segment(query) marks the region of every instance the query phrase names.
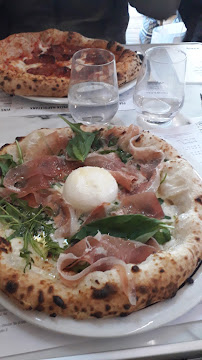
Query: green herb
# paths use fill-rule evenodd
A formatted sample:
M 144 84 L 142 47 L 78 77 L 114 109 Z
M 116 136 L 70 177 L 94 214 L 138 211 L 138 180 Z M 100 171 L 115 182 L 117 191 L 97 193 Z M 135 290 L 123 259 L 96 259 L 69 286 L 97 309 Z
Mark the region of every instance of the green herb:
M 109 149 L 103 150 L 98 153 L 103 154 L 108 154 L 113 152 L 117 154 L 123 163 L 127 163 L 127 162 L 131 157 L 132 159 L 132 155 L 129 153 L 123 151 L 123 150 L 119 148 L 115 150 L 111 150 Z
M 145 244 L 151 237 L 155 237 L 155 234 L 165 229 L 169 231 L 166 232 L 166 238 L 164 235 L 164 242 L 168 241 L 168 232 L 170 233 L 169 229 L 169 225 L 162 221 L 154 218 L 150 218 L 143 215 L 138 214 L 132 215 L 121 215 L 104 218 L 91 223 L 85 226 L 83 226 L 79 232 L 73 236 L 73 240 L 74 239 L 80 240 L 87 236 L 95 236 L 99 230 L 103 234 L 108 234 L 112 236 L 119 237 L 127 239 L 139 241 Z M 161 237 L 161 243 L 163 241 Z
M 117 154 L 123 163 L 127 163 L 127 162 L 131 157 L 132 159 L 132 155 L 131 154 L 126 152 L 119 148 L 116 150 L 116 152 Z
M 0 221 L 9 227 L 14 232 L 6 239 L 10 241 L 15 237 L 23 237 L 23 247 L 20 252 L 20 256 L 25 259 L 26 264 L 25 265 L 24 272 L 27 267 L 31 268 L 31 265 L 34 261 L 31 255 L 30 246 L 34 251 L 34 252 L 44 259 L 46 259 L 49 254 L 55 259 L 63 250 L 58 244 L 51 239 L 51 235 L 55 230 L 52 223 L 50 223 L 50 217 L 45 213 L 44 208 L 40 207 L 36 209 L 28 206 L 27 202 L 21 199 L 17 199 L 16 196 L 11 196 L 12 200 L 12 204 L 4 199 L 0 199 Z
M 59 115 L 70 127 L 72 130 L 76 135 L 69 141 L 67 146 L 66 149 L 69 156 L 73 159 L 75 159 L 84 162 L 87 156 L 91 149 L 91 146 L 95 138 L 95 133 L 87 132 L 85 132 L 80 128 L 82 124 L 74 124 L 70 122 L 66 119 L 63 116 Z
M 112 136 L 109 141 L 108 143 L 108 147 L 111 147 L 117 145 L 118 139 L 117 137 L 113 136 Z
M 164 244 L 164 243 L 169 241 L 171 239 L 171 235 L 169 230 L 168 228 L 165 228 L 161 229 L 157 232 L 156 232 L 154 236 L 158 243 L 160 244 Z
M 94 131 L 95 137 L 92 143 L 91 148 L 95 151 L 97 151 L 105 145 L 104 141 L 105 140 L 101 138 L 100 135 L 99 131 L 95 131 L 95 133 Z
M 18 165 L 17 164 L 13 159 L 13 156 L 9 154 L 3 154 L 5 155 L 0 155 L 0 161 L 1 177 L 1 186 L 3 186 L 3 179 L 8 171 L 9 171 L 9 169 L 14 167 Z
M 161 206 L 164 202 L 164 200 L 162 198 L 158 198 L 158 200 Z
M 164 161 L 165 162 L 169 161 L 170 160 L 165 158 Z
M 164 219 L 170 220 L 171 218 L 171 217 L 166 215 L 165 214 Z
M 79 261 L 81 262 L 77 262 L 75 265 L 71 266 L 73 265 L 68 266 L 69 270 L 76 272 L 74 273 L 79 273 L 89 266 L 89 263 L 83 261 Z
M 167 173 L 166 173 L 160 183 L 161 184 L 164 182 L 167 176 Z

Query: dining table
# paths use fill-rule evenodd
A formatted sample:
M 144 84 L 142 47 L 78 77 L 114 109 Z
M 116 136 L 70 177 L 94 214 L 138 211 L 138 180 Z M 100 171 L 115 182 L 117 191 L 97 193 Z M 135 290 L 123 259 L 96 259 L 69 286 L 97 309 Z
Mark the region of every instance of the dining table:
M 25 311 L 17 309 L 4 295 L 0 295 L 0 360 L 32 360 L 36 359 L 75 360 L 107 360 L 130 359 L 185 359 L 202 358 L 202 266 L 198 266 L 197 270 L 193 275 L 194 284 L 185 284 L 178 292 L 174 298 L 166 300 L 162 303 L 153 305 L 148 308 L 133 314 L 134 330 L 124 332 L 124 321 L 131 323 L 130 316 L 117 323 L 117 326 L 123 326 L 122 335 L 113 335 L 113 325 L 110 332 L 110 320 L 107 320 L 108 327 L 106 334 L 100 330 L 97 336 L 88 331 L 88 323 L 83 334 L 78 336 L 69 328 L 66 332 L 60 331 L 58 322 L 57 329 L 54 329 L 54 320 L 51 327 L 46 324 L 44 319 L 36 314 L 34 320 Z M 184 103 L 179 112 L 169 124 L 161 125 L 148 124 L 139 119 L 133 103 L 133 94 L 135 81 L 126 85 L 120 92 L 119 99 L 119 110 L 110 124 L 117 125 L 125 125 L 136 124 L 144 130 L 148 130 L 169 142 L 191 163 L 197 173 L 202 177 L 202 43 L 181 43 L 179 44 L 168 44 L 183 50 L 187 55 L 187 66 Z M 0 146 L 14 142 L 15 138 L 23 136 L 38 128 L 53 128 L 64 127 L 66 123 L 57 115 L 61 114 L 71 121 L 71 116 L 68 110 L 68 100 L 56 101 L 41 98 L 35 99 L 17 96 L 10 96 L 0 91 Z M 158 44 L 134 44 L 127 47 L 140 53 L 144 56 L 145 51 L 152 46 L 158 46 Z M 148 312 L 148 320 L 143 319 Z

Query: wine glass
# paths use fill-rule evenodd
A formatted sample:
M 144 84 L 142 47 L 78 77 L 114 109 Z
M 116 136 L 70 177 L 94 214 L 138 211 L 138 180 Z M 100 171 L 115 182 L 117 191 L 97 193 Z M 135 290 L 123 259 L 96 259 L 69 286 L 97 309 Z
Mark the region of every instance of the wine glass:
M 133 99 L 135 107 L 138 113 L 141 114 L 140 119 L 152 124 L 162 124 L 169 123 L 174 117 L 183 105 L 184 99 L 185 76 L 186 68 L 186 54 L 182 51 L 177 49 L 173 46 L 158 46 L 151 48 L 146 51 L 142 67 L 138 75 L 137 81 L 134 92 Z
M 106 50 L 97 48 L 88 48 L 77 51 L 73 56 L 72 60 L 70 82 L 68 97 L 68 105 L 70 113 L 75 121 L 87 124 L 94 124 L 98 123 L 107 124 L 114 116 L 118 110 L 119 98 L 117 77 L 115 57 L 112 53 Z

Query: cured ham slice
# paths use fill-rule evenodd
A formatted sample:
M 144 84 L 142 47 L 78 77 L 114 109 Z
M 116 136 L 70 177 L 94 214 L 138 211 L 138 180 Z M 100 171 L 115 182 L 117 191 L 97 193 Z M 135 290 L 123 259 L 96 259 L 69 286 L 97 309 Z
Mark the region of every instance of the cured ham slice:
M 88 156 L 85 161 L 84 165 L 89 166 L 96 166 L 101 167 L 107 170 L 109 170 L 113 177 L 116 179 L 117 183 L 124 187 L 127 191 L 132 191 L 136 188 L 141 184 L 147 181 L 146 177 L 138 170 L 137 170 L 136 166 L 131 166 L 123 163 L 119 157 L 118 156 L 118 155 L 113 152 L 108 154 L 103 155 L 98 153 L 93 153 L 89 155 Z
M 57 269 L 65 285 L 70 286 L 75 286 L 88 274 L 95 271 L 106 271 L 115 268 L 117 269 L 120 277 L 124 292 L 131 302 L 133 304 L 135 304 L 135 299 L 134 295 L 135 291 L 135 284 L 131 282 L 131 271 L 126 266 L 126 264 L 138 264 L 144 261 L 150 255 L 159 250 L 154 246 L 148 245 L 137 242 L 100 234 L 97 238 L 89 236 L 78 242 L 78 243 L 66 250 L 66 252 L 60 255 L 57 264 Z M 76 274 L 72 271 L 75 265 L 82 262 L 84 262 L 90 265 L 80 272 Z
M 138 194 L 122 196 L 121 201 L 121 209 L 120 207 L 121 214 L 142 214 L 146 216 L 155 218 L 160 219 L 164 218 L 164 213 L 160 204 L 156 196 L 153 192 L 146 192 L 144 193 L 138 193 Z
M 52 189 L 47 189 L 39 191 L 33 194 L 36 204 L 41 205 L 50 209 L 50 214 L 53 218 L 56 226 L 56 230 L 54 234 L 55 238 L 68 237 L 72 236 L 78 229 L 78 224 L 76 216 L 71 206 L 64 200 L 59 192 Z
M 53 183 L 57 181 L 63 180 L 72 170 L 78 167 L 78 162 L 65 160 L 64 158 L 55 155 L 51 156 L 46 156 L 29 161 L 9 170 L 4 179 L 3 185 L 8 189 L 15 193 L 17 193 L 19 197 L 22 197 L 41 189 L 45 189 L 49 187 Z
M 23 156 L 24 161 L 32 160 L 42 156 L 49 155 L 59 155 L 60 151 L 65 149 L 70 138 L 71 137 L 69 131 L 65 128 L 61 131 L 59 130 L 55 131 L 48 129 L 39 130 L 33 134 L 33 133 L 30 134 L 20 142 L 20 146 Z

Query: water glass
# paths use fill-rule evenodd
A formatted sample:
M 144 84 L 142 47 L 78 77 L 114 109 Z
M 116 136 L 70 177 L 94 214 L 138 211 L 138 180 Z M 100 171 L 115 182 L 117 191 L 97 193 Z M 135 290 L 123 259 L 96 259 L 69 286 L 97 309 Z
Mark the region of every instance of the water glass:
M 183 51 L 179 50 L 173 46 L 156 46 L 146 51 L 142 67 L 139 73 L 136 84 L 133 97 L 134 104 L 137 112 L 142 115 L 140 119 L 152 124 L 164 124 L 170 122 L 175 116 L 182 106 L 184 101 L 185 74 L 186 72 L 186 55 Z
M 72 58 L 70 85 L 68 95 L 68 105 L 70 113 L 75 121 L 87 124 L 96 124 L 98 123 L 105 124 L 109 123 L 118 110 L 119 98 L 115 56 L 107 50 L 96 48 L 90 48 L 88 49 L 83 49 L 76 52 Z

